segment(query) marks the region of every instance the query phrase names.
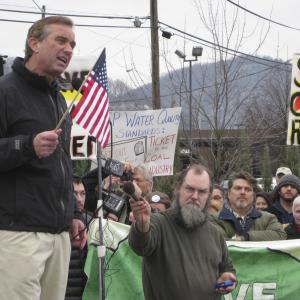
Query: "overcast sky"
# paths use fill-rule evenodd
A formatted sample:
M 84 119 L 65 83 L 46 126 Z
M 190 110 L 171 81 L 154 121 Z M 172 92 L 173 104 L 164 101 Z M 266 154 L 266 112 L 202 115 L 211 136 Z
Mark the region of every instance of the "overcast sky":
M 98 57 L 103 48 L 107 47 L 107 58 L 108 76 L 113 79 L 121 79 L 131 86 L 137 85 L 151 81 L 150 64 L 150 21 L 144 22 L 141 28 L 134 28 L 132 20 L 84 18 L 73 18 L 75 24 L 90 24 L 120 26 L 128 26 L 132 28 L 105 28 L 79 27 L 75 28 L 77 44 L 75 55 L 91 56 Z M 70 1 L 56 0 L 0 0 L 0 9 L 31 11 L 39 12 L 39 10 L 35 3 L 46 6 L 46 12 L 69 14 L 79 14 L 109 16 L 150 16 L 150 2 L 143 0 L 86 0 L 82 1 L 74 0 Z M 239 10 L 239 17 L 235 22 L 239 25 L 240 33 L 244 23 L 246 38 L 239 50 L 244 52 L 253 54 L 263 34 L 269 32 L 266 39 L 256 55 L 266 55 L 287 60 L 291 59 L 294 53 L 300 52 L 300 30 L 295 30 L 267 22 L 242 10 Z M 207 30 L 200 20 L 197 3 L 201 3 L 203 9 L 207 9 L 207 0 L 158 0 L 158 17 L 160 21 L 201 38 L 213 41 Z M 1 43 L 0 55 L 23 56 L 24 42 L 27 30 L 31 24 L 11 22 L 6 22 L 2 19 L 12 19 L 20 21 L 33 21 L 38 19 L 41 15 L 14 13 L 0 11 L 0 39 Z M 291 27 L 300 28 L 299 13 L 299 0 L 239 0 L 240 5 L 256 13 Z M 161 74 L 167 73 L 167 65 L 177 68 L 181 67 L 182 61 L 173 53 L 177 49 L 184 51 L 187 55 L 191 53 L 193 46 L 199 46 L 198 42 L 185 39 L 183 35 L 161 24 L 161 29 L 175 33 L 169 40 L 162 38 L 160 33 L 160 70 Z M 211 0 L 215 13 L 219 4 L 220 11 L 225 4 L 227 8 L 228 23 L 236 7 L 226 0 Z M 209 61 L 210 49 L 203 45 L 203 56 L 199 61 Z M 234 48 L 234 43 L 230 47 Z

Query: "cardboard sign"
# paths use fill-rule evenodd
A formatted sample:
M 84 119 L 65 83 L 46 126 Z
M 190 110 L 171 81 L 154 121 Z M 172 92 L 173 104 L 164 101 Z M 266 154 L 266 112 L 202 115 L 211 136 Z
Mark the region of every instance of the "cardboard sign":
M 110 112 L 110 117 L 112 124 L 112 147 L 111 143 L 101 152 L 104 157 L 112 157 L 117 160 L 130 162 L 134 165 L 143 164 L 147 166 L 154 176 L 172 175 L 174 158 L 181 108 L 170 108 L 166 109 L 141 111 L 130 111 Z M 94 139 L 88 135 L 86 131 L 77 125 L 73 123 L 71 146 L 71 153 L 72 159 L 96 159 L 96 143 Z

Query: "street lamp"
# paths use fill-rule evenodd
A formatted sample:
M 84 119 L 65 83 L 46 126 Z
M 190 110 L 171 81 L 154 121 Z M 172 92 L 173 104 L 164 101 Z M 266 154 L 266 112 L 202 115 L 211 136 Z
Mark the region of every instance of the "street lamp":
M 186 54 L 179 50 L 174 51 L 176 52 L 174 53 L 185 62 L 189 62 L 189 112 L 190 118 L 189 123 L 190 139 L 192 139 L 192 62 L 198 60 L 198 56 L 202 56 L 203 48 L 199 46 L 197 47 L 193 47 L 192 52 L 192 56 L 195 58 L 186 58 Z

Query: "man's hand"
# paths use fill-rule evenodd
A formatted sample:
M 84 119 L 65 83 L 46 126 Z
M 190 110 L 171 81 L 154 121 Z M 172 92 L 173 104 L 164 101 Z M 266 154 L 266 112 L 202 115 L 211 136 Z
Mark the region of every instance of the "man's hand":
M 132 181 L 135 190 L 135 194 L 138 198 L 142 197 L 142 193 L 141 189 L 134 180 L 133 183 Z
M 231 240 L 236 241 L 244 241 L 245 240 L 244 237 L 236 234 L 231 238 Z
M 117 186 L 115 185 L 120 185 L 121 180 L 119 179 L 121 178 L 113 175 L 111 177 L 109 176 L 104 179 L 104 184 L 103 188 L 107 190 L 111 187 Z M 110 185 L 111 183 L 111 186 Z
M 134 166 L 130 163 L 125 161 L 126 162 L 123 162 L 124 166 L 124 170 L 125 174 L 127 172 L 133 172 L 134 168 Z
M 232 281 L 235 283 L 232 285 L 224 288 L 220 288 L 216 289 L 217 292 L 222 294 L 226 294 L 229 293 L 235 289 L 236 285 L 236 281 L 237 281 L 236 277 L 233 273 L 229 272 L 225 272 L 217 279 L 217 283 L 220 283 L 226 281 Z
M 83 249 L 87 241 L 87 235 L 85 227 L 82 221 L 78 219 L 73 219 L 72 224 L 72 226 L 70 230 L 70 234 L 71 244 L 75 247 L 79 247 L 77 248 Z
M 108 219 L 113 221 L 118 222 L 119 218 L 115 215 L 112 213 L 108 213 L 106 217 Z
M 148 232 L 150 227 L 150 221 L 151 209 L 150 205 L 145 199 L 140 197 L 139 199 L 141 200 L 137 201 L 133 200 L 135 199 L 130 198 L 129 202 L 132 210 L 133 216 L 136 222 L 137 229 L 141 232 Z
M 59 137 L 63 131 L 60 129 L 57 130 L 47 131 L 37 134 L 33 140 L 33 145 L 36 155 L 40 158 L 42 158 L 50 156 L 55 150 L 59 142 Z

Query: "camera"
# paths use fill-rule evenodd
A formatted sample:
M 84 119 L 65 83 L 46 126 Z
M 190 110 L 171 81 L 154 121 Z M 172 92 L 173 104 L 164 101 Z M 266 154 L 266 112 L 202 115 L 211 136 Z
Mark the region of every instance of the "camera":
M 119 218 L 125 205 L 126 199 L 117 195 L 113 193 L 108 193 L 108 192 L 104 190 L 102 191 L 103 203 L 103 208 L 108 212 L 112 213 L 118 217 Z
M 109 158 L 105 159 L 106 158 L 101 158 L 102 167 L 104 171 L 107 175 L 113 175 L 119 177 L 120 177 L 121 180 L 126 181 L 132 181 L 133 174 L 131 173 L 133 172 L 125 172 L 125 165 L 121 162 L 120 161 Z
M 86 198 L 86 208 L 90 211 L 94 211 L 97 206 L 97 200 L 99 197 L 96 188 L 98 184 L 98 167 L 86 173 L 82 178 L 83 183 L 84 183 L 87 195 Z M 119 176 L 121 180 L 126 181 L 132 181 L 133 176 L 132 172 L 125 171 L 125 165 L 121 162 L 117 160 L 101 158 L 101 173 L 102 179 L 110 175 Z M 107 210 L 112 209 L 110 210 L 120 208 L 116 204 L 116 202 L 121 202 L 116 200 L 118 196 L 113 198 L 112 199 L 108 199 Z M 103 197 L 104 199 L 104 194 Z

